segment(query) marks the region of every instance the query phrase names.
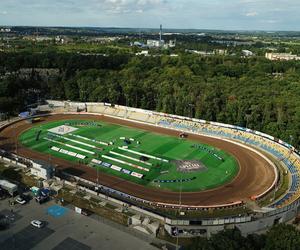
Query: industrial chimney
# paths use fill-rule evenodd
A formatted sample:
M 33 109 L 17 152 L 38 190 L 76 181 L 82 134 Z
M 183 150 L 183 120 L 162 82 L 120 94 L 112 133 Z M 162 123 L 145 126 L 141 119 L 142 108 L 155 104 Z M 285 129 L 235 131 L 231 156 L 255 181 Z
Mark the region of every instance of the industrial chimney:
M 160 41 L 159 39 L 161 45 L 162 43 L 162 23 L 160 26 Z

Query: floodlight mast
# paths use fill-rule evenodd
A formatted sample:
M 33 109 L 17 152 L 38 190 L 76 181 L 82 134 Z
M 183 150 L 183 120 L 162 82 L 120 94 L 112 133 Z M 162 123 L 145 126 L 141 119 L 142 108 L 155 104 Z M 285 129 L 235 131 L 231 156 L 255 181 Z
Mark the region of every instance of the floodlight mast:
M 181 215 L 181 211 L 182 199 L 182 173 L 180 173 L 180 185 L 179 200 L 179 205 L 178 212 L 179 216 Z M 176 246 L 176 250 L 180 249 L 179 248 L 179 237 L 178 228 L 177 226 L 177 231 Z

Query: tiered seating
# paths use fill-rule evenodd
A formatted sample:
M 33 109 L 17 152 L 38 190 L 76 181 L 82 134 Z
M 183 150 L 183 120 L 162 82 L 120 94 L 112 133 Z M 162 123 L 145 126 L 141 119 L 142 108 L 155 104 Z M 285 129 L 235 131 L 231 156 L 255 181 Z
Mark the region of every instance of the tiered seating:
M 291 155 L 289 159 L 290 160 L 283 160 L 285 161 L 285 165 L 288 166 L 288 170 L 291 174 L 291 184 L 288 193 L 287 193 L 272 205 L 272 207 L 283 207 L 290 204 L 300 198 L 300 163 L 299 159 L 297 159 L 295 155 Z
M 140 121 L 145 122 L 147 120 L 148 116 L 148 114 L 139 112 L 133 112 L 132 110 L 128 116 L 129 119 Z
M 10 121 L 6 120 L 2 121 L 0 123 L 0 128 L 5 126 L 11 123 L 12 122 L 18 121 L 22 119 L 23 118 L 15 117 L 9 120 Z
M 267 152 L 271 154 L 281 162 L 285 166 L 291 177 L 290 183 L 290 187 L 287 193 L 279 200 L 274 203 L 271 207 L 282 207 L 292 203 L 300 197 L 300 161 L 288 148 L 284 147 L 276 142 L 269 139 L 253 133 L 236 129 L 219 126 L 214 125 L 207 123 L 194 122 L 189 120 L 181 120 L 173 118 L 165 117 L 161 117 L 157 124 L 164 127 L 169 127 L 181 130 L 191 131 L 196 133 L 227 138 L 243 142 L 250 145 L 260 148 Z
M 113 107 L 106 106 L 106 108 L 104 110 L 104 114 L 109 115 L 114 115 L 114 113 L 115 113 L 117 109 L 115 108 L 111 108 Z
M 119 109 L 118 108 L 117 113 L 114 114 L 115 116 L 123 118 L 125 117 L 126 111 L 125 109 Z
M 147 123 L 156 124 L 157 122 L 157 116 L 152 115 L 148 115 L 148 117 L 146 121 Z
M 106 106 L 102 105 L 88 105 L 88 112 L 93 113 L 100 113 L 100 114 L 104 113 L 104 112 L 106 108 Z
M 285 166 L 290 176 L 290 188 L 287 193 L 272 205 L 274 207 L 281 207 L 292 203 L 300 197 L 300 160 L 287 148 L 272 140 L 253 133 L 236 128 L 232 128 L 224 126 L 207 123 L 183 118 L 182 119 L 169 116 L 165 114 L 153 113 L 155 114 L 150 115 L 144 112 L 139 112 L 139 110 L 127 110 L 122 107 L 114 107 L 106 106 L 103 104 L 90 104 L 88 107 L 88 112 L 104 114 L 140 121 L 158 125 L 163 127 L 176 129 L 181 131 L 192 132 L 207 135 L 221 137 L 242 142 L 249 145 L 262 149 L 272 155 Z M 52 112 L 62 112 L 67 110 L 52 110 Z

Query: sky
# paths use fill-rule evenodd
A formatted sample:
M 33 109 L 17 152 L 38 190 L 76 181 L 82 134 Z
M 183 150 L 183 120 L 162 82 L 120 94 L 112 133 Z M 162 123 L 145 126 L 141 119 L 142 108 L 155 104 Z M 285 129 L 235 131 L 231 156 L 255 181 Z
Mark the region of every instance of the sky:
M 157 28 L 161 23 L 166 28 L 201 29 L 244 30 L 291 30 L 300 31 L 300 0 L 0 0 L 0 25 L 4 25 L 13 26 L 18 25 L 41 26 L 58 26 L 121 27 L 144 28 Z

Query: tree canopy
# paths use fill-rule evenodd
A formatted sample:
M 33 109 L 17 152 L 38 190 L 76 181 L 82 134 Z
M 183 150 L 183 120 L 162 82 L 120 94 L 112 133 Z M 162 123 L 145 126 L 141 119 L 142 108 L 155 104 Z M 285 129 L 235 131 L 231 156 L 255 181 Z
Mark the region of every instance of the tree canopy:
M 257 250 L 295 250 L 300 249 L 300 232 L 292 225 L 279 224 L 274 226 L 265 234 L 260 235 L 256 234 L 251 234 L 246 237 L 242 236 L 240 231 L 237 229 L 225 230 L 213 235 L 210 239 L 203 238 L 199 238 L 195 239 L 191 245 L 186 249 L 193 250 L 252 250 L 250 249 Z
M 298 146 L 300 145 L 300 61 L 281 62 L 271 62 L 262 57 L 244 58 L 236 56 L 224 56 L 202 57 L 197 55 L 183 54 L 175 58 L 165 55 L 146 57 L 138 57 L 123 53 L 108 55 L 86 55 L 51 51 L 47 53 L 0 53 L 0 72 L 6 72 L 6 76 L 0 78 L 0 112 L 18 112 L 38 98 L 46 98 L 77 101 L 108 102 L 170 113 L 243 126 L 270 134 Z M 43 72 L 43 69 L 57 69 L 59 73 L 54 75 Z M 32 72 L 25 74 L 21 69 L 32 69 Z

